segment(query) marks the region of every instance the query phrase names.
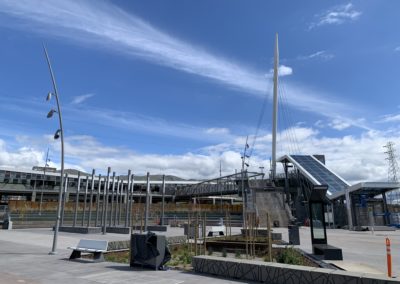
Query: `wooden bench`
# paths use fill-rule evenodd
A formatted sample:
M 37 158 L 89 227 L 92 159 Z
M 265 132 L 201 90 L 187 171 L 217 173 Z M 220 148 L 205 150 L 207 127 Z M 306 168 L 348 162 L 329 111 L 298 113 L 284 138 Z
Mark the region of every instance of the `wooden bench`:
M 76 247 L 68 247 L 68 249 L 72 249 L 73 251 L 69 259 L 73 259 L 80 258 L 81 256 L 81 252 L 92 253 L 93 253 L 93 259 L 95 262 L 99 262 L 104 261 L 104 258 L 103 253 L 107 251 L 108 243 L 108 241 L 98 240 L 93 240 L 81 239 Z

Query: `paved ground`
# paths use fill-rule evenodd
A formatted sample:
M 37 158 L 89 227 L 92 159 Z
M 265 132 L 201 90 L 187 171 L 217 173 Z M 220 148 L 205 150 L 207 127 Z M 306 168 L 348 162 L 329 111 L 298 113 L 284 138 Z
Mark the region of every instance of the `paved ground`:
M 367 232 L 358 232 L 339 229 L 327 229 L 328 244 L 342 248 L 344 261 L 331 261 L 332 263 L 349 271 L 366 272 L 386 275 L 387 271 L 386 251 L 385 238 L 388 237 L 391 241 L 392 265 L 393 275 L 400 279 L 400 230 L 394 231 L 376 231 L 375 233 Z M 312 252 L 310 227 L 300 227 L 300 248 L 309 253 Z M 277 228 L 273 231 L 282 232 L 284 240 L 288 240 L 288 233 L 287 229 L 281 228 Z
M 246 283 L 216 278 L 173 270 L 165 271 L 159 271 L 132 269 L 126 264 L 119 264 L 106 262 L 100 263 L 95 263 L 84 261 L 69 261 L 68 258 L 71 252 L 67 247 L 76 245 L 81 238 L 116 240 L 125 240 L 129 239 L 128 235 L 112 234 L 103 235 L 99 234 L 86 235 L 60 232 L 58 242 L 58 255 L 47 255 L 51 249 L 53 234 L 49 229 L 27 229 L 25 230 L 14 230 L 10 231 L 0 230 L 0 283 L 72 283 L 76 284 L 83 283 L 157 283 L 161 284 L 169 283 Z M 392 249 L 393 275 L 400 277 L 400 230 L 393 232 L 353 232 L 337 229 L 328 230 L 328 243 L 343 248 L 344 261 L 334 261 L 335 264 L 350 271 L 360 271 L 364 272 L 386 274 L 386 254 L 385 239 L 387 235 L 391 239 Z M 301 248 L 307 252 L 311 252 L 310 228 L 300 227 Z M 183 228 L 169 228 L 166 234 L 174 236 L 183 234 Z M 284 240 L 288 240 L 287 228 L 275 228 L 274 232 L 282 232 Z M 239 228 L 234 228 L 233 232 L 239 232 Z
M 13 231 L 0 230 L 0 283 L 14 284 L 15 283 L 30 283 L 34 284 L 39 283 L 71 283 L 75 284 L 86 283 L 139 283 L 143 284 L 196 283 L 215 283 L 219 284 L 234 283 L 248 283 L 227 280 L 173 270 L 165 271 L 159 271 L 135 269 L 131 268 L 126 264 L 121 264 L 106 262 L 100 263 L 96 263 L 85 261 L 71 261 L 67 260 L 72 250 L 65 249 L 69 246 L 75 246 L 81 238 L 116 240 L 125 240 L 130 238 L 126 235 L 108 234 L 104 236 L 100 234 L 92 235 L 84 235 L 60 232 L 58 240 L 58 255 L 48 255 L 52 244 L 52 232 L 48 229 L 30 229 L 28 230 L 11 230 Z M 168 235 L 181 230 L 182 229 L 172 229 Z

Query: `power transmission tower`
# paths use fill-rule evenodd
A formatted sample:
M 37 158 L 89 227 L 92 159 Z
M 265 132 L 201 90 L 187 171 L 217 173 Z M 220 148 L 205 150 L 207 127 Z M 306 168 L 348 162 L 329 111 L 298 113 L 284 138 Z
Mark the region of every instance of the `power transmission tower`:
M 394 146 L 395 145 L 394 143 L 389 141 L 385 146 L 382 147 L 387 148 L 387 150 L 383 153 L 387 154 L 387 156 L 386 161 L 387 159 L 389 164 L 388 167 L 388 181 L 391 182 L 398 182 L 397 174 L 398 172 L 398 168 L 396 152 Z

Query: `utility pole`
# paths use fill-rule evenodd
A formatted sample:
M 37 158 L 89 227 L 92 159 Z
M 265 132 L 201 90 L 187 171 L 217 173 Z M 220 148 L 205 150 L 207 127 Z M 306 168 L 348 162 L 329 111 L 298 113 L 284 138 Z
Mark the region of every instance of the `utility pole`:
M 246 154 L 248 147 L 249 149 L 248 141 L 248 137 L 247 135 L 245 145 L 242 158 L 241 180 L 241 185 L 242 199 L 242 203 L 243 225 L 243 229 L 246 229 L 246 193 L 244 187 L 244 181 L 245 169 L 245 165 L 246 167 L 250 166 L 246 163 L 245 159 L 250 157 Z

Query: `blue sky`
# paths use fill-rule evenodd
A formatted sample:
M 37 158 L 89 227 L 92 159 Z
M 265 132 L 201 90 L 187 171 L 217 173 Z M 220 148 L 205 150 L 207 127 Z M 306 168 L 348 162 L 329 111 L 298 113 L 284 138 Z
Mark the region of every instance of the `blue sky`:
M 220 162 L 224 173 L 228 174 L 241 167 L 240 156 L 247 134 L 253 148 L 249 168 L 256 171 L 261 166 L 269 168 L 271 132 L 271 107 L 273 51 L 275 32 L 279 33 L 280 61 L 280 93 L 282 105 L 280 111 L 278 153 L 326 154 L 327 164 L 350 182 L 365 180 L 386 180 L 387 164 L 382 146 L 391 140 L 400 146 L 398 123 L 400 119 L 399 103 L 400 39 L 397 31 L 400 21 L 397 15 L 400 5 L 397 1 L 310 1 L 306 2 L 284 1 L 182 1 L 14 1 L 0 0 L 0 35 L 2 39 L 0 74 L 0 166 L 29 168 L 44 164 L 45 154 L 49 146 L 52 165 L 59 166 L 59 143 L 51 138 L 57 127 L 57 119 L 48 120 L 45 115 L 54 104 L 45 102 L 45 96 L 52 87 L 43 52 L 42 43 L 46 44 L 54 69 L 63 110 L 66 142 L 66 166 L 89 171 L 93 168 L 103 172 L 109 166 L 122 175 L 129 168 L 138 174 L 163 172 L 190 178 L 209 178 L 218 175 Z M 266 104 L 255 144 L 254 137 L 265 99 Z

